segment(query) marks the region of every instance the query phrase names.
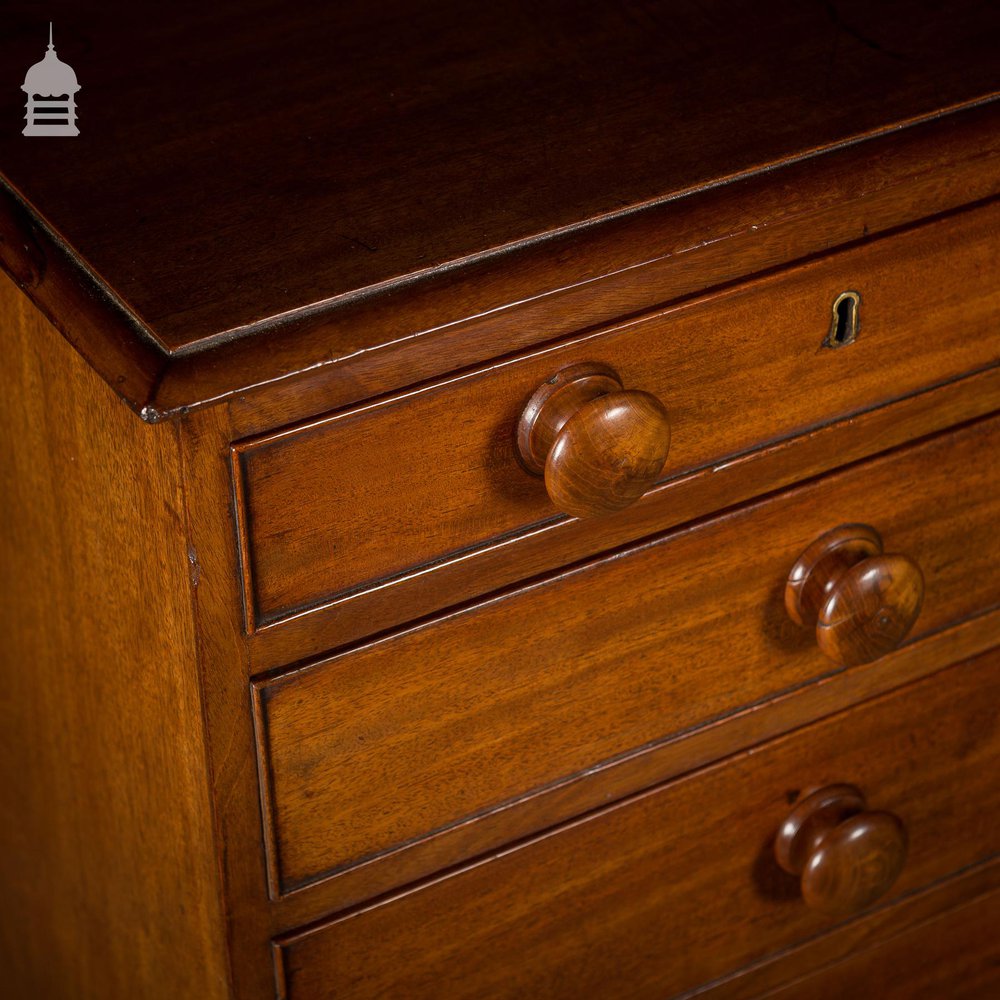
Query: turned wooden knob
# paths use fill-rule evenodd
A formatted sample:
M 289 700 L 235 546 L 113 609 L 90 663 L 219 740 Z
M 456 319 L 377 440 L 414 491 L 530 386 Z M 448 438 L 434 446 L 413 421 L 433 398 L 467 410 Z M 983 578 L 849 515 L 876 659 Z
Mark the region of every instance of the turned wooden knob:
M 658 480 L 668 453 L 670 438 L 669 416 L 658 399 L 645 391 L 625 390 L 619 377 L 610 367 L 596 363 L 581 363 L 565 369 L 537 389 L 522 413 L 518 429 L 518 448 L 524 466 L 535 475 L 544 474 L 546 489 L 555 507 L 566 513 L 580 518 L 620 510 L 637 500 Z
M 907 836 L 901 820 L 892 813 L 866 810 L 865 796 L 855 787 L 845 783 L 825 787 L 806 796 L 795 807 L 782 826 L 775 840 L 775 857 L 783 869 L 801 878 L 802 897 L 809 907 L 830 915 L 843 916 L 863 910 L 887 892 L 895 882 L 906 860 Z
M 823 653 L 838 664 L 850 666 L 870 662 L 898 647 L 912 627 L 921 609 L 924 591 L 923 576 L 918 566 L 906 556 L 884 553 L 881 537 L 875 529 L 867 525 L 852 524 L 841 526 L 821 536 L 806 549 L 795 564 L 788 578 L 785 591 L 785 604 L 790 617 L 801 626 L 815 627 L 818 645 Z

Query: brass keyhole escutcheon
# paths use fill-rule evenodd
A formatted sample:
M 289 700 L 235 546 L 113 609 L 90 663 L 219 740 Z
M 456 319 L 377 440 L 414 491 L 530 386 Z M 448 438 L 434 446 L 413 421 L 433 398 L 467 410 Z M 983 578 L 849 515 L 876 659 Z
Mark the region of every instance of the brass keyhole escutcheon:
M 844 291 L 835 298 L 832 307 L 832 317 L 829 331 L 823 342 L 823 346 L 835 349 L 849 345 L 855 341 L 860 328 L 860 307 L 861 299 L 860 294 L 855 291 Z

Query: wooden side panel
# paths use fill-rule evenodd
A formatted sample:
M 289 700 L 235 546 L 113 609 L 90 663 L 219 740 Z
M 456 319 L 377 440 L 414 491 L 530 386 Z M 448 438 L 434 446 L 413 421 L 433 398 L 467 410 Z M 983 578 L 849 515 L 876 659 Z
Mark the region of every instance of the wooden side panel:
M 1000 600 L 997 524 L 1000 520 L 1000 467 L 988 459 L 1000 450 L 1000 420 L 991 418 L 568 571 L 459 612 L 257 685 L 265 791 L 273 806 L 276 889 L 291 890 L 500 807 L 517 814 L 529 792 L 545 790 L 588 770 L 838 669 L 817 651 L 814 635 L 790 621 L 781 596 L 788 572 L 807 544 L 840 523 L 869 522 L 882 531 L 887 548 L 915 558 L 926 578 L 926 603 L 912 635 L 924 635 L 986 609 Z M 529 820 L 511 818 L 511 837 L 566 817 L 543 813 Z
M 137 998 L 220 1000 L 230 995 L 212 829 L 202 715 L 197 676 L 176 427 L 149 427 L 138 420 L 6 278 L 0 287 L 0 665 L 0 988 L 4 996 L 59 1000 Z
M 808 789 L 846 780 L 864 790 L 872 809 L 886 809 L 900 816 L 910 837 L 909 858 L 898 881 L 881 903 L 889 903 L 1000 852 L 1000 788 L 994 778 L 1000 765 L 1000 729 L 996 706 L 1000 693 L 1000 649 L 994 651 L 541 836 L 487 856 L 469 866 L 288 937 L 277 943 L 283 996 L 290 1000 L 325 1000 L 393 996 L 412 998 L 624 996 L 662 1000 L 836 927 L 842 921 L 807 909 L 800 896 L 798 880 L 776 868 L 772 839 L 795 801 Z

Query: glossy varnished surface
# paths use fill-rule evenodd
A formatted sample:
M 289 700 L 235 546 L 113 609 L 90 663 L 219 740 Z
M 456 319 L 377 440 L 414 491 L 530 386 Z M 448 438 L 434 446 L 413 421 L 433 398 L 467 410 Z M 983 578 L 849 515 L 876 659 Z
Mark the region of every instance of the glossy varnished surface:
M 775 858 L 785 871 L 800 877 L 800 891 L 806 905 L 830 916 L 851 916 L 868 908 L 890 890 L 905 864 L 908 840 L 904 824 L 896 815 L 884 811 L 870 810 L 864 793 L 853 785 L 837 784 L 814 790 L 799 801 L 781 826 L 775 840 Z
M 1000 761 L 1000 736 L 994 709 L 1000 678 L 996 651 L 960 665 L 714 767 L 516 847 L 388 901 L 383 901 L 284 940 L 278 952 L 287 1000 L 394 995 L 430 997 L 622 995 L 659 998 L 675 995 L 837 924 L 804 905 L 796 880 L 776 867 L 771 843 L 791 805 L 814 784 L 847 779 L 876 793 L 881 806 L 902 817 L 912 835 L 910 858 L 888 900 L 995 855 L 1000 846 L 996 817 L 1000 796 L 993 774 Z
M 52 12 L 59 51 L 81 77 L 79 144 L 30 143 L 11 129 L 0 143 L 2 169 L 170 348 L 185 347 L 247 323 L 705 184 L 994 92 L 1000 85 L 992 44 L 1000 22 L 990 6 L 958 0 L 942 5 L 840 3 L 836 8 L 774 0 L 765 7 L 744 2 L 583 4 L 552 0 L 471 6 L 460 1 L 285 5 L 258 0 L 249 4 L 178 4 L 141 11 L 117 2 L 78 14 L 70 7 Z M 43 51 L 45 24 L 27 6 L 6 14 L 2 64 L 27 68 Z M 18 120 L 22 94 L 7 88 L 2 109 Z M 111 226 L 106 213 L 112 199 L 120 216 Z M 751 23 L 755 58 L 745 58 Z
M 832 669 L 811 635 L 788 619 L 782 598 L 787 573 L 807 542 L 830 527 L 829 514 L 878 520 L 888 538 L 918 557 L 927 574 L 927 603 L 916 634 L 925 634 L 994 605 L 999 592 L 996 566 L 999 468 L 981 459 L 999 447 L 1000 420 L 989 420 L 928 442 L 529 586 L 501 598 L 256 685 L 265 801 L 272 809 L 271 856 L 274 891 L 288 891 L 388 851 L 404 854 L 412 842 L 506 803 L 509 832 L 525 833 L 564 815 L 558 793 L 526 811 L 515 800 L 624 754 L 826 674 Z
M 548 496 L 558 511 L 580 518 L 599 516 L 628 507 L 657 482 L 669 450 L 670 433 L 669 416 L 661 401 L 645 391 L 624 388 L 614 370 L 606 366 L 584 363 L 567 367 L 546 380 L 533 394 L 521 416 L 517 428 L 518 455 L 526 469 L 534 475 L 543 475 Z
M 793 566 L 785 588 L 785 604 L 790 616 L 797 624 L 814 629 L 818 646 L 834 663 L 849 666 L 871 661 L 898 647 L 912 628 L 919 615 L 923 600 L 924 582 L 920 567 L 904 554 L 885 554 L 880 534 L 870 525 L 839 525 L 811 543 Z
M 283 5 L 270 0 L 205 6 L 186 1 L 157 12 L 112 2 L 81 15 L 68 4 L 53 11 L 58 49 L 82 79 L 79 140 L 69 145 L 26 140 L 13 128 L 0 137 L 0 168 L 12 186 L 116 298 L 103 303 L 140 347 L 148 334 L 165 351 L 184 351 L 246 334 L 282 341 L 281 319 L 294 318 L 302 338 L 316 333 L 312 308 L 445 265 L 463 268 L 498 250 L 649 206 L 989 97 L 1000 85 L 992 48 L 999 20 L 992 6 L 959 0 L 941 5 L 770 2 L 579 4 L 556 1 L 471 6 L 461 1 Z M 307 366 L 392 338 L 354 328 L 281 361 L 228 355 L 229 383 L 214 363 L 184 374 L 186 403 Z M 8 9 L 0 62 L 24 69 L 42 54 L 45 24 L 29 5 Z M 549 292 L 584 276 L 570 260 L 560 270 L 540 256 L 531 265 L 536 277 L 516 297 Z M 501 258 L 479 275 L 480 290 L 436 316 L 439 323 L 481 313 Z M 13 123 L 22 116 L 20 90 L 8 86 L 0 108 Z M 635 247 L 631 265 L 664 253 L 652 242 Z M 12 269 L 24 263 L 20 244 L 11 243 Z M 723 240 L 738 230 L 730 216 L 720 228 Z M 157 397 L 155 378 L 144 383 L 147 395 Z M 976 195 L 966 186 L 950 203 Z M 704 225 L 689 248 L 707 239 Z M 903 222 L 921 211 L 911 202 Z

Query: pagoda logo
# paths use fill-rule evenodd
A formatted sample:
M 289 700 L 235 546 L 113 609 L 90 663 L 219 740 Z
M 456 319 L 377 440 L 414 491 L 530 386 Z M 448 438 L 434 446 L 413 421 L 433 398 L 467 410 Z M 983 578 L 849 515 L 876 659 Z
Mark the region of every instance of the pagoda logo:
M 31 66 L 27 72 L 22 89 L 27 94 L 26 123 L 23 134 L 29 136 L 78 136 L 75 95 L 81 88 L 73 69 L 57 57 L 52 39 L 52 25 L 50 21 L 48 48 L 43 59 Z

